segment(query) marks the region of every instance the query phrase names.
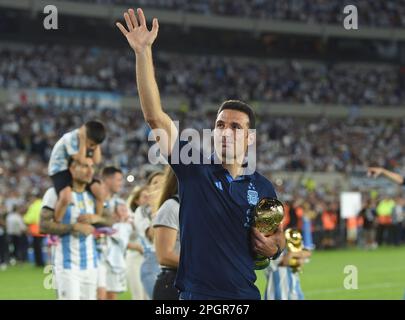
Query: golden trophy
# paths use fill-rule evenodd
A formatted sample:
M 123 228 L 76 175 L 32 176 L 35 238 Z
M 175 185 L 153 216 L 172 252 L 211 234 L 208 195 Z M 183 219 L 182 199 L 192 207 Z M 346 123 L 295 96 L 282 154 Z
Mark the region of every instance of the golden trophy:
M 295 229 L 290 228 L 286 230 L 285 231 L 286 244 L 287 246 L 288 252 L 295 253 L 300 253 L 304 250 L 303 247 L 302 235 L 299 231 Z M 294 273 L 299 272 L 303 271 L 302 270 L 297 258 L 293 257 L 292 256 L 289 260 L 289 265 Z
M 283 205 L 279 200 L 272 198 L 262 198 L 253 209 L 254 217 L 254 226 L 262 233 L 266 236 L 274 234 L 284 217 L 284 209 Z M 266 268 L 270 264 L 270 259 L 261 255 L 257 254 L 255 258 L 255 269 L 260 270 Z

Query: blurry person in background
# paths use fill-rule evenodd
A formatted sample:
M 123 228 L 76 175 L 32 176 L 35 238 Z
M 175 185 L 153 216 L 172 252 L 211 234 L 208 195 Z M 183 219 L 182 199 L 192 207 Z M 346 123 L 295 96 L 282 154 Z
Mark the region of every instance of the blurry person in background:
M 43 259 L 43 242 L 44 236 L 40 232 L 39 228 L 41 210 L 42 206 L 42 199 L 38 197 L 40 193 L 38 190 L 34 190 L 32 200 L 29 206 L 27 211 L 24 216 L 24 221 L 28 228 L 29 235 L 32 237 L 32 245 L 34 254 L 35 262 L 36 267 L 42 267 L 45 265 Z
M 177 270 L 179 263 L 180 252 L 179 209 L 178 186 L 176 175 L 173 170 L 168 165 L 165 170 L 165 175 L 163 185 L 157 206 L 159 208 L 154 220 L 153 224 L 155 235 L 154 235 L 156 254 L 161 270 L 154 287 L 153 296 L 153 300 L 179 300 L 179 292 L 175 286 L 175 281 Z
M 390 238 L 390 232 L 392 228 L 392 214 L 396 205 L 394 200 L 391 197 L 385 196 L 378 204 L 376 209 L 378 226 L 377 227 L 377 241 L 379 246 L 384 243 L 388 244 L 388 243 L 392 242 Z
M 392 232 L 393 244 L 397 246 L 401 244 L 402 240 L 402 231 L 403 223 L 405 219 L 405 203 L 404 199 L 399 196 L 398 195 L 395 199 L 395 206 L 393 210 L 392 217 Z
M 325 206 L 325 210 L 323 212 L 321 216 L 322 220 L 323 234 L 322 244 L 322 248 L 326 249 L 335 247 L 335 243 L 336 231 L 338 219 L 336 212 L 333 209 L 333 207 L 331 203 L 327 203 Z
M 377 244 L 375 240 L 376 234 L 376 228 L 377 224 L 376 217 L 376 205 L 375 200 L 368 199 L 359 214 L 359 216 L 363 218 L 363 227 L 364 247 L 367 249 L 377 249 Z
M 139 235 L 143 250 L 144 256 L 144 260 L 141 266 L 141 281 L 149 299 L 152 299 L 153 289 L 160 269 L 155 252 L 155 247 L 153 242 L 154 234 L 152 223 L 156 211 L 155 210 L 159 194 L 159 191 L 163 182 L 164 173 L 161 171 L 155 171 L 149 175 L 147 182 L 148 200 L 147 205 L 139 206 L 136 210 L 134 216 L 135 227 Z
M 264 300 L 303 300 L 304 296 L 301 287 L 299 275 L 302 271 L 303 265 L 307 262 L 311 255 L 311 252 L 303 247 L 303 239 L 301 233 L 296 229 L 289 228 L 285 231 L 287 242 L 287 247 L 279 258 L 270 262 L 269 266 L 266 270 L 267 281 Z
M 132 247 L 129 243 L 130 237 L 134 227 L 132 223 L 129 220 L 129 211 L 126 203 L 123 199 L 119 199 L 112 216 L 114 221 L 113 228 L 115 232 L 107 238 L 108 242 L 106 254 L 106 268 L 107 272 L 106 277 L 106 282 L 107 300 L 116 300 L 119 293 L 123 293 L 127 290 L 126 271 L 126 264 L 125 257 L 128 247 Z
M 15 205 L 12 211 L 7 215 L 6 220 L 6 227 L 9 240 L 12 245 L 13 249 L 11 252 L 11 258 L 10 262 L 13 264 L 15 262 L 25 262 L 27 259 L 26 236 L 25 231 L 26 233 L 27 228 L 24 222 L 21 214 L 17 211 L 17 207 Z
M 9 252 L 7 236 L 6 229 L 6 218 L 5 220 L 6 215 L 5 206 L 1 204 L 0 205 L 0 271 L 4 271 L 7 267 L 8 259 Z
M 136 225 L 135 228 L 131 235 L 128 249 L 126 257 L 127 273 L 127 279 L 130 293 L 131 293 L 132 300 L 146 300 L 147 296 L 141 281 L 141 266 L 144 260 L 143 255 L 143 248 L 136 230 Z M 134 213 L 138 207 L 147 205 L 148 201 L 148 192 L 146 186 L 136 186 L 132 192 L 128 199 L 128 204 L 130 211 L 130 220 L 132 220 L 135 226 Z
M 110 166 L 103 168 L 101 176 L 101 188 L 100 188 L 104 198 L 104 209 L 111 217 L 115 212 L 117 203 L 119 199 L 118 196 L 123 184 L 123 174 L 121 170 L 113 166 Z M 107 299 L 107 293 L 106 289 L 107 283 L 107 274 L 108 266 L 106 260 L 106 253 L 108 245 L 108 236 L 104 234 L 101 234 L 96 236 L 97 242 L 97 249 L 99 253 L 99 258 L 100 258 L 98 270 L 98 291 L 97 295 L 99 300 L 103 300 Z M 80 221 L 80 217 L 78 222 L 86 222 L 84 221 Z

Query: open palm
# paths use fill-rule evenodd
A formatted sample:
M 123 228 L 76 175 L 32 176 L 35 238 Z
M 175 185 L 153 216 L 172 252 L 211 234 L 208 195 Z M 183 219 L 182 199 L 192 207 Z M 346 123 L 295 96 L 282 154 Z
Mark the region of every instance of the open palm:
M 138 20 L 133 9 L 129 9 L 128 12 L 124 12 L 124 17 L 127 27 L 126 29 L 121 23 L 115 23 L 125 37 L 132 48 L 136 53 L 142 53 L 144 50 L 152 45 L 157 36 L 159 27 L 157 18 L 153 18 L 153 24 L 151 32 L 148 30 L 146 24 L 146 19 L 142 9 L 137 9 Z

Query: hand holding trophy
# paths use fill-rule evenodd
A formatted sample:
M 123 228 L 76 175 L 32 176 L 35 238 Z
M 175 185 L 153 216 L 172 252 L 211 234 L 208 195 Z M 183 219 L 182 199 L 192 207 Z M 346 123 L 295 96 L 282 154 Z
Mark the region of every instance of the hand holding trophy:
M 284 209 L 283 205 L 279 200 L 272 198 L 262 198 L 253 209 L 254 219 L 254 226 L 265 236 L 269 236 L 274 234 L 279 226 L 281 222 L 284 217 Z M 266 268 L 270 262 L 270 258 L 257 254 L 255 258 L 255 269 L 260 270 Z

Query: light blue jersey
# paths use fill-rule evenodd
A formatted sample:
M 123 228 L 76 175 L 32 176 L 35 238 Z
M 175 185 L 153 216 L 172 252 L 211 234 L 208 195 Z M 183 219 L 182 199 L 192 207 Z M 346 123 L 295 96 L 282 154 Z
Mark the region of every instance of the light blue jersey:
M 55 175 L 57 173 L 68 169 L 68 161 L 69 157 L 79 152 L 79 135 L 78 137 L 79 128 L 69 132 L 63 135 L 61 139 L 59 139 L 53 148 L 51 154 L 48 166 L 48 172 L 49 176 Z
M 271 262 L 270 266 L 266 269 L 267 277 L 267 282 L 264 300 L 303 300 L 304 298 L 301 288 L 299 276 L 299 273 L 294 273 L 290 267 L 278 266 L 284 254 L 282 254 L 279 258 Z
M 77 236 L 72 234 L 68 234 L 60 236 L 60 240 L 55 247 L 54 258 L 54 267 L 71 270 L 87 270 L 97 268 L 99 259 L 96 247 L 95 237 L 92 234 L 87 236 L 81 234 Z M 65 224 L 72 224 L 76 223 L 79 216 L 83 214 L 95 214 L 95 200 L 93 195 L 87 191 L 81 192 L 83 193 L 72 192 L 73 203 L 69 205 L 63 218 L 62 223 Z M 57 201 L 57 195 L 54 188 L 49 188 L 45 194 L 43 200 L 43 207 L 54 208 Z

